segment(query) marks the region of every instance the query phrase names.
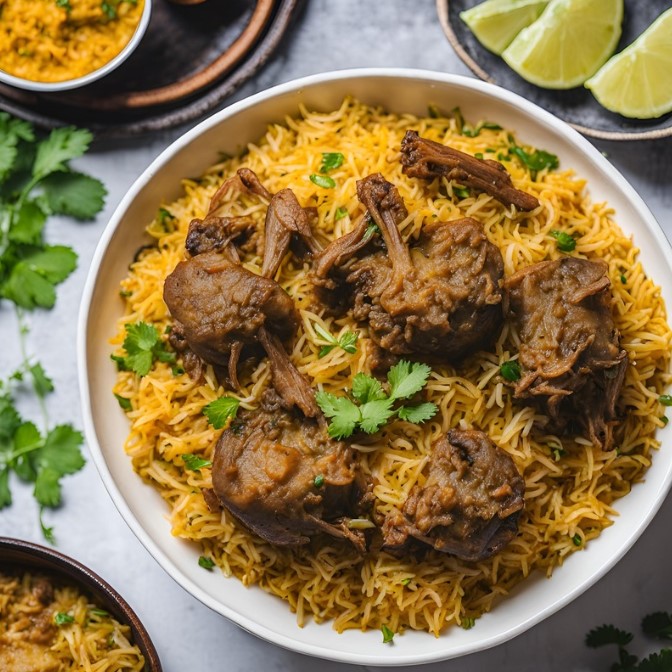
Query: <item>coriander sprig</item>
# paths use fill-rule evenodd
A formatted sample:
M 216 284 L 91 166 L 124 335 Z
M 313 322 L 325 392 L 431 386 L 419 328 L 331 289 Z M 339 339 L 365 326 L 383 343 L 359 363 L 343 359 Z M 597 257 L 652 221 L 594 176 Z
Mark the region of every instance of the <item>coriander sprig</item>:
M 126 333 L 123 345 L 126 355 L 111 355 L 111 359 L 116 363 L 119 371 L 132 371 L 140 376 L 144 376 L 148 374 L 153 364 L 157 361 L 174 364 L 176 360 L 176 354 L 168 350 L 157 329 L 152 325 L 142 322 L 125 325 Z
M 367 374 L 359 373 L 353 379 L 351 398 L 347 396 L 337 396 L 328 392 L 321 391 L 316 394 L 316 399 L 325 416 L 331 420 L 327 430 L 331 438 L 346 438 L 358 430 L 371 434 L 375 433 L 389 420 L 396 415 L 401 419 L 418 425 L 433 417 L 438 410 L 435 404 L 429 402 L 411 406 L 394 404 L 411 397 L 423 389 L 431 371 L 430 367 L 424 364 L 402 360 L 389 370 L 387 377 L 389 391 L 385 390 L 381 382 Z
M 52 309 L 56 301 L 56 286 L 65 280 L 77 266 L 77 254 L 70 247 L 46 243 L 44 232 L 50 214 L 67 215 L 81 220 L 92 219 L 103 207 L 106 190 L 99 180 L 71 169 L 69 163 L 86 152 L 92 139 L 90 132 L 72 127 L 57 128 L 44 138 L 38 138 L 31 124 L 0 111 L 0 302 L 6 300 L 14 305 L 18 326 L 21 363 L 7 379 L 0 381 L 0 509 L 12 504 L 10 477 L 13 473 L 22 481 L 33 485 L 33 494 L 39 506 L 39 519 L 43 534 L 48 541 L 54 542 L 53 528 L 46 526 L 42 517 L 45 508 L 55 508 L 62 503 L 61 478 L 79 471 L 85 463 L 80 448 L 83 442 L 82 434 L 67 423 L 50 427 L 45 399 L 55 386 L 41 365 L 28 356 L 26 342 L 29 331 L 24 312 L 40 308 Z M 14 389 L 29 380 L 41 411 L 44 426 L 41 430 L 32 422 L 23 418 L 15 406 Z M 69 2 L 58 2 L 59 6 L 68 8 Z
M 337 347 L 341 348 L 345 353 L 353 354 L 357 352 L 356 344 L 359 336 L 358 332 L 345 331 L 344 333 L 336 337 L 324 329 L 319 324 L 315 323 L 313 328 L 325 343 L 321 348 L 317 357 L 321 358 L 325 356 Z

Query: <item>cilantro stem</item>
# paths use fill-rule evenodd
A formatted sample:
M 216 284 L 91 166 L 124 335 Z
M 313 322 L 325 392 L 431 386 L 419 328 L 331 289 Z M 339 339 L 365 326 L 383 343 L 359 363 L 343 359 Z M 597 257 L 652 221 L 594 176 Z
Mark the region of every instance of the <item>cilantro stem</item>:
M 29 328 L 25 321 L 23 310 L 15 304 L 14 305 L 18 325 L 20 353 L 22 358 L 21 369 L 26 372 L 30 373 L 31 380 L 33 391 L 35 392 L 42 417 L 44 430 L 46 434 L 49 429 L 49 419 L 45 401 L 43 395 L 39 392 L 36 379 L 31 369 L 26 346 L 26 336 L 29 332 Z

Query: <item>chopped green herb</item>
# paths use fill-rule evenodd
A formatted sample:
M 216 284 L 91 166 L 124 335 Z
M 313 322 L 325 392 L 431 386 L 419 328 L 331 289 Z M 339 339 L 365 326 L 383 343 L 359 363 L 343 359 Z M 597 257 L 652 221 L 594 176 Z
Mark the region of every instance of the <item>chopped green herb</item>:
M 315 477 L 314 482 L 314 486 L 317 488 L 321 488 L 324 484 L 325 480 L 324 475 L 320 474 Z
M 72 8 L 70 4 L 70 0 L 56 0 L 56 6 L 66 9 L 67 12 L 71 12 Z
M 335 221 L 337 221 L 347 216 L 348 216 L 348 212 L 347 208 L 343 207 L 340 207 L 336 210 L 335 215 Z
M 120 297 L 123 298 L 127 298 L 131 296 L 132 296 L 132 292 L 128 290 L 122 289 L 119 292 Z
M 483 153 L 479 152 L 476 152 L 474 155 L 474 157 L 482 160 L 484 157 Z
M 223 396 L 206 405 L 203 409 L 203 412 L 212 426 L 216 429 L 220 429 L 224 427 L 229 419 L 235 418 L 239 407 L 240 401 L 232 397 Z
M 53 618 L 55 625 L 61 626 L 73 623 L 75 619 L 72 615 L 62 612 L 56 612 Z
M 550 236 L 556 239 L 556 245 L 559 250 L 563 252 L 570 252 L 574 250 L 576 246 L 576 242 L 575 238 L 571 235 L 563 231 L 555 230 L 550 230 Z
M 171 368 L 172 375 L 176 377 L 181 375 L 185 373 L 185 369 L 182 367 L 177 365 L 173 365 Z
M 435 119 L 439 118 L 442 116 L 440 111 L 437 105 L 433 104 L 429 104 L 427 108 L 427 112 L 429 117 Z
M 118 402 L 120 407 L 125 411 L 129 411 L 132 410 L 132 404 L 130 399 L 114 393 L 114 395 Z
M 660 419 L 664 426 L 668 424 L 669 420 L 666 416 L 661 416 Z
M 581 546 L 583 542 L 582 538 L 580 534 L 576 533 L 572 538 L 572 541 L 575 546 L 579 547 Z
M 327 173 L 338 168 L 343 164 L 344 160 L 344 155 L 339 152 L 330 152 L 328 153 L 322 153 L 322 163 L 319 170 L 320 173 Z
M 532 175 L 532 179 L 536 179 L 536 173 L 546 168 L 553 170 L 559 168 L 559 161 L 557 156 L 543 150 L 539 150 L 529 153 L 520 147 L 516 145 L 512 138 L 510 138 L 511 146 L 508 151 L 517 157 L 521 162 L 525 166 L 529 169 Z
M 198 560 L 199 566 L 205 569 L 211 571 L 215 566 L 215 562 L 211 558 L 204 556 L 200 556 Z
M 566 452 L 563 448 L 559 447 L 553 447 L 552 450 L 554 461 L 558 462 L 566 453 Z
M 455 119 L 456 131 L 461 134 L 464 126 L 464 118 L 459 107 L 455 107 L 451 112 L 451 116 Z
M 462 129 L 462 134 L 468 137 L 476 137 L 480 134 L 483 129 L 496 130 L 502 130 L 501 126 L 493 122 L 484 121 L 478 123 L 477 126 L 473 128 L 465 124 Z
M 460 625 L 463 629 L 467 630 L 471 629 L 475 626 L 476 620 L 474 617 L 470 617 L 466 616 L 462 617 Z
M 331 419 L 328 429 L 328 434 L 334 438 L 347 438 L 357 429 L 370 434 L 374 433 L 396 414 L 400 419 L 418 424 L 430 419 L 438 410 L 435 404 L 427 403 L 411 406 L 402 405 L 394 408 L 395 402 L 409 398 L 420 391 L 425 385 L 431 370 L 428 365 L 402 360 L 390 369 L 387 376 L 389 392 L 385 392 L 380 382 L 374 378 L 363 373 L 357 374 L 353 380 L 352 395 L 355 401 L 345 396 L 339 396 L 323 391 L 317 392 L 316 399 L 318 404 L 327 418 Z
M 336 182 L 332 178 L 325 175 L 311 174 L 309 178 L 314 184 L 322 188 L 326 189 L 330 189 L 336 187 Z
M 510 360 L 503 363 L 500 367 L 500 375 L 506 380 L 510 382 L 518 381 L 521 377 L 522 373 L 521 367 L 518 361 L 514 360 Z
M 627 278 L 622 272 L 620 275 L 620 280 L 622 284 L 627 284 Z
M 470 192 L 468 188 L 461 186 L 457 185 L 453 185 L 452 190 L 457 197 L 461 199 L 465 199 L 470 196 Z
M 101 609 L 96 608 L 89 610 L 89 613 L 95 616 L 97 616 L 101 618 L 105 618 L 109 616 L 109 612 L 106 611 Z
M 395 634 L 387 625 L 383 624 L 381 627 L 381 631 L 383 636 L 383 643 L 392 643 Z
M 591 648 L 597 648 L 606 645 L 615 644 L 621 647 L 625 646 L 633 640 L 633 634 L 619 629 L 611 625 L 603 625 L 590 631 L 586 637 L 586 645 Z
M 314 326 L 316 332 L 327 344 L 320 349 L 318 357 L 323 358 L 337 346 L 347 353 L 352 354 L 356 353 L 357 349 L 356 344 L 359 336 L 359 332 L 354 332 L 346 331 L 337 338 L 316 323 Z
M 411 577 L 406 577 L 408 578 L 404 578 L 401 582 L 402 585 L 406 587 L 407 586 L 411 583 L 412 579 Z
M 203 468 L 208 468 L 212 466 L 212 462 L 210 460 L 204 459 L 196 455 L 190 453 L 188 454 L 182 454 L 181 456 L 184 462 L 187 469 L 193 471 L 198 471 Z
M 672 406 L 672 396 L 667 394 L 659 396 L 659 401 L 662 405 L 667 406 Z
M 126 325 L 126 336 L 122 346 L 126 351 L 126 356 L 111 355 L 112 359 L 117 363 L 118 370 L 122 371 L 126 370 L 134 372 L 140 376 L 147 375 L 155 361 L 174 363 L 176 359 L 175 353 L 169 352 L 157 329 L 152 325 L 142 322 Z

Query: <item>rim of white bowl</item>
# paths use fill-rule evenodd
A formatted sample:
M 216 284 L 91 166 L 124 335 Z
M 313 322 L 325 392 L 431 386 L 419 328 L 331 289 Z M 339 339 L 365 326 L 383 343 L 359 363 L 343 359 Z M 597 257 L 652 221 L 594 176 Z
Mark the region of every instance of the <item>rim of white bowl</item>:
M 115 505 L 131 530 L 158 563 L 176 583 L 205 605 L 260 638 L 289 650 L 319 658 L 360 665 L 397 666 L 438 662 L 489 649 L 516 637 L 547 618 L 574 600 L 601 579 L 631 548 L 655 516 L 672 485 L 672 472 L 668 471 L 661 488 L 649 499 L 649 508 L 619 545 L 618 552 L 572 589 L 534 614 L 476 643 L 467 643 L 448 652 L 435 651 L 406 654 L 395 651 L 393 657 L 379 653 L 363 654 L 306 643 L 276 632 L 215 599 L 181 572 L 167 554 L 157 546 L 135 517 L 113 479 L 97 439 L 90 401 L 86 349 L 86 339 L 88 316 L 99 267 L 114 233 L 128 208 L 152 177 L 176 154 L 198 137 L 227 118 L 246 110 L 267 99 L 313 86 L 346 79 L 377 78 L 420 80 L 441 85 L 451 85 L 476 91 L 496 98 L 505 103 L 534 112 L 536 120 L 555 134 L 579 149 L 624 192 L 647 223 L 666 259 L 668 266 L 672 269 L 672 249 L 659 224 L 641 197 L 614 166 L 585 138 L 565 122 L 519 95 L 495 85 L 470 77 L 421 69 L 399 68 L 355 68 L 316 74 L 289 81 L 248 97 L 221 110 L 197 125 L 168 146 L 137 179 L 116 208 L 102 235 L 91 262 L 81 301 L 77 331 L 77 351 L 78 371 L 85 435 L 95 464 L 103 482 Z
M 85 86 L 107 75 L 123 63 L 136 49 L 143 37 L 149 24 L 151 16 L 153 0 L 144 0 L 143 12 L 131 38 L 121 51 L 109 61 L 97 69 L 80 77 L 58 82 L 38 82 L 15 76 L 0 69 L 0 82 L 20 89 L 33 91 L 41 93 L 51 93 L 69 90 Z

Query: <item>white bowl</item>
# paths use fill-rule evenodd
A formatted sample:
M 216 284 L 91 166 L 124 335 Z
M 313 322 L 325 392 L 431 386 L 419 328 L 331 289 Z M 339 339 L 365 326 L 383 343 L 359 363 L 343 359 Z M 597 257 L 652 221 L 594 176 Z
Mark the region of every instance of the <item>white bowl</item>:
M 362 665 L 403 665 L 448 659 L 497 645 L 525 631 L 573 600 L 605 574 L 624 555 L 652 519 L 668 491 L 672 477 L 672 450 L 657 453 L 643 483 L 635 485 L 631 493 L 616 503 L 619 518 L 583 551 L 571 555 L 549 581 L 539 574 L 529 577 L 470 630 L 455 628 L 440 638 L 412 630 L 395 639 L 394 647 L 382 646 L 380 631 L 335 633 L 330 623 L 299 628 L 286 603 L 256 588 L 246 588 L 237 580 L 202 571 L 197 564 L 200 549 L 170 535 L 166 506 L 157 492 L 136 477 L 122 447 L 128 431 L 128 423 L 111 392 L 116 375 L 109 359 L 111 348 L 108 343 L 123 309 L 118 297 L 119 282 L 127 273 L 129 260 L 146 239 L 143 226 L 153 218 L 160 204 L 179 196 L 181 177 L 199 174 L 218 160 L 221 152 L 234 154 L 263 135 L 267 124 L 297 113 L 299 103 L 326 111 L 335 109 L 348 94 L 370 104 L 379 104 L 391 111 L 425 114 L 429 102 L 447 110 L 459 105 L 467 119 L 489 118 L 517 131 L 523 140 L 559 155 L 563 167 L 573 167 L 579 176 L 587 178 L 592 200 L 609 202 L 616 210 L 617 221 L 628 234 L 633 234 L 649 273 L 661 287 L 668 306 L 672 306 L 672 250 L 653 216 L 631 186 L 597 150 L 568 125 L 513 93 L 473 79 L 425 71 L 394 69 L 365 69 L 322 74 L 284 84 L 232 105 L 191 130 L 165 150 L 140 177 L 122 201 L 104 233 L 94 257 L 84 293 L 78 327 L 78 362 L 86 432 L 92 454 L 106 487 L 127 523 L 157 561 L 178 583 L 206 605 L 263 639 L 305 654 Z M 666 443 L 672 430 L 668 426 L 659 436 Z
M 147 29 L 151 16 L 152 0 L 145 0 L 142 13 L 136 29 L 125 47 L 114 57 L 99 68 L 80 77 L 57 82 L 40 82 L 14 76 L 0 69 L 0 82 L 22 89 L 44 93 L 50 93 L 69 90 L 85 86 L 107 75 L 121 65 L 133 52 L 139 44 Z

